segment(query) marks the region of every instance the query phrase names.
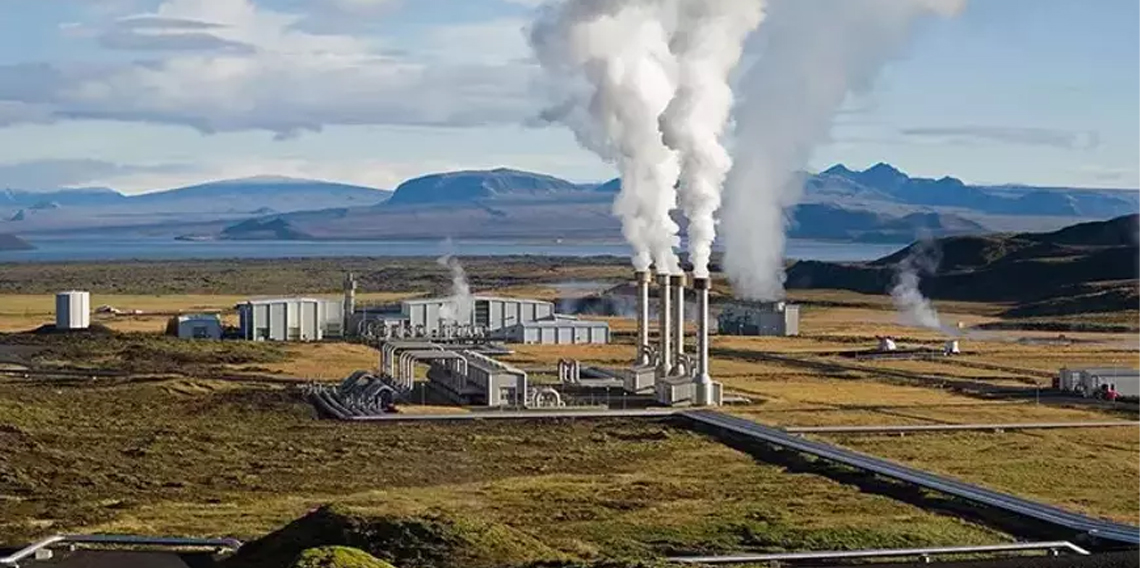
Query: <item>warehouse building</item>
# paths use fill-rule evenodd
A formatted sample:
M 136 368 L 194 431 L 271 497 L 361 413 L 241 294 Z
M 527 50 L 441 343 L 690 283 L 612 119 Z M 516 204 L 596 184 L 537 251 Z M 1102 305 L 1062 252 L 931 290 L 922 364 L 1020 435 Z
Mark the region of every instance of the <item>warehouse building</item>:
M 240 336 L 246 340 L 299 341 L 312 341 L 343 336 L 343 304 L 337 300 L 298 297 L 249 300 L 238 305 Z
M 483 330 L 489 334 L 514 325 L 550 317 L 554 314 L 554 306 L 552 302 L 529 299 L 520 299 L 483 296 L 473 296 L 470 300 L 469 314 L 462 314 L 466 321 L 455 321 L 448 316 L 457 312 L 455 298 L 430 298 L 406 300 L 401 304 L 401 313 L 407 320 L 409 326 L 426 337 L 437 336 L 446 324 L 451 323 Z
M 531 321 L 519 323 L 504 329 L 496 335 L 507 342 L 516 343 L 552 345 L 583 344 L 607 344 L 610 338 L 610 330 L 608 322 L 583 320 L 570 316 L 555 314 L 551 316 Z
M 718 333 L 728 335 L 765 336 L 799 336 L 799 306 L 780 301 L 778 302 L 737 302 L 726 304 L 717 319 Z

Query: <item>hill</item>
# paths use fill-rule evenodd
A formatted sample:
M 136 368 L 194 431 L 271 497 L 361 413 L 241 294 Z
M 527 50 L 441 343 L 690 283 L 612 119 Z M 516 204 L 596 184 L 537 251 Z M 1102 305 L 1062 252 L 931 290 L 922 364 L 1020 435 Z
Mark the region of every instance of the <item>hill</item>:
M 867 293 L 883 293 L 890 288 L 901 263 L 925 250 L 937 250 L 938 268 L 921 281 L 922 292 L 930 298 L 940 299 L 1009 302 L 1018 304 L 1009 315 L 1054 315 L 1084 311 L 1111 311 L 1137 309 L 1138 249 L 1137 245 L 1138 215 L 1127 215 L 1107 221 L 1077 224 L 1054 232 L 1001 234 L 939 238 L 929 243 L 915 243 L 892 254 L 869 263 L 833 263 L 801 261 L 790 267 L 787 274 L 787 287 L 844 289 Z
M 463 171 L 433 174 L 409 180 L 398 186 L 389 202 L 390 205 L 456 203 L 503 199 L 533 199 L 556 198 L 563 194 L 583 193 L 583 187 L 565 180 L 546 175 L 503 168 L 486 171 Z
M 0 251 L 32 250 L 36 248 L 26 241 L 12 234 L 4 234 L 0 233 Z

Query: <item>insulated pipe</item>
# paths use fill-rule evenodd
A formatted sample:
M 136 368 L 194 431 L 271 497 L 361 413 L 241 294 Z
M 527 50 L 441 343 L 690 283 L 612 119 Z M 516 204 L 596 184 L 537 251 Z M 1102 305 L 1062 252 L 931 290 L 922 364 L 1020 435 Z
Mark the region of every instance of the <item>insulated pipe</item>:
M 649 357 L 649 291 L 650 275 L 648 271 L 636 271 L 637 295 L 637 351 L 636 360 L 638 365 L 647 365 L 652 363 Z
M 712 405 L 712 382 L 709 370 L 709 298 L 710 280 L 706 278 L 696 278 L 693 285 L 697 295 L 697 362 L 695 375 L 698 405 Z
M 670 282 L 670 276 L 666 274 L 659 274 L 659 281 L 660 306 L 659 313 L 659 326 L 660 358 L 658 372 L 661 377 L 668 377 L 672 369 L 671 340 L 671 326 L 670 321 L 671 317 Z
M 674 366 L 679 362 L 679 358 L 684 352 L 685 321 L 684 316 L 685 284 L 685 276 L 683 273 L 679 275 L 674 275 L 670 278 L 673 289 L 672 294 L 672 298 L 674 309 L 673 317 L 674 329 L 674 346 L 673 350 Z

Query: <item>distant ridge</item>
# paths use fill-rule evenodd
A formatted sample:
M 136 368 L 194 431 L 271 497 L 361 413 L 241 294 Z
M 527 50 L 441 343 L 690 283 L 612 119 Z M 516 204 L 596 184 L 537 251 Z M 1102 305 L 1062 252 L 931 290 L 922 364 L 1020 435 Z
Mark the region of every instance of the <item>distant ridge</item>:
M 1016 233 L 946 237 L 922 245 L 937 250 L 940 261 L 934 274 L 921 279 L 922 293 L 936 299 L 1000 302 L 1021 302 L 1021 306 L 1010 309 L 1010 316 L 1053 315 L 1086 311 L 1137 310 L 1140 306 L 1136 283 L 1140 275 L 1137 245 L 1140 215 L 1126 215 L 1106 221 L 1083 223 L 1046 233 Z M 787 271 L 787 287 L 792 288 L 846 289 L 865 293 L 885 293 L 893 283 L 898 265 L 920 245 L 915 243 L 883 258 L 867 263 L 832 263 L 800 260 Z
M 15 235 L 0 233 L 0 251 L 34 250 L 36 247 Z

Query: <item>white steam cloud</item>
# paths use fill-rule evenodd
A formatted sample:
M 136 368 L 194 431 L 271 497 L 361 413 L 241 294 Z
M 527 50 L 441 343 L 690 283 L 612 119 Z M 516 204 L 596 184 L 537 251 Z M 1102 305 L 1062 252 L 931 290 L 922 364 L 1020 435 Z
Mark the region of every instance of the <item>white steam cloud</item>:
M 652 261 L 662 273 L 679 273 L 679 263 L 673 248 L 679 246 L 678 227 L 669 214 L 676 206 L 676 182 L 680 172 L 678 156 L 663 143 L 657 121 L 676 91 L 676 63 L 669 49 L 670 27 L 668 10 L 663 2 L 650 0 L 568 0 L 562 4 L 545 7 L 530 32 L 530 42 L 542 67 L 554 81 L 578 80 L 578 92 L 545 117 L 560 121 L 573 129 L 580 144 L 617 166 L 623 186 L 614 203 L 614 213 L 622 219 L 623 233 L 633 249 L 633 265 L 640 270 L 648 269 Z
M 440 318 L 446 321 L 452 321 L 462 324 L 470 323 L 474 304 L 474 298 L 465 271 L 457 258 L 450 254 L 446 254 L 436 260 L 439 265 L 446 267 L 450 270 L 452 283 L 449 301 L 441 307 Z
M 920 292 L 919 283 L 922 274 L 932 274 L 936 271 L 939 260 L 935 250 L 929 242 L 924 240 L 912 245 L 910 252 L 896 267 L 895 283 L 890 292 L 894 304 L 900 315 L 900 321 L 903 325 L 922 327 L 942 331 L 948 331 L 943 325 L 937 312 L 929 300 Z
M 867 91 L 884 65 L 899 54 L 911 36 L 915 23 L 926 15 L 953 16 L 962 5 L 963 0 L 771 0 L 761 32 L 762 48 L 758 59 L 744 75 L 737 89 L 741 96 L 735 111 L 735 163 L 726 183 L 722 219 L 725 252 L 724 265 L 738 295 L 750 299 L 773 300 L 783 297 L 786 209 L 797 202 L 803 186 L 795 173 L 806 167 L 815 146 L 827 140 L 834 116 L 849 94 Z
M 680 154 L 682 169 L 679 186 L 681 207 L 688 220 L 688 250 L 695 277 L 708 277 L 712 245 L 716 236 L 715 213 L 720 209 L 722 188 L 732 160 L 720 140 L 729 118 L 734 99 L 729 77 L 742 55 L 744 39 L 761 23 L 765 0 L 680 0 L 678 6 L 677 28 L 670 45 L 678 63 L 678 89 L 660 120 L 665 143 Z

